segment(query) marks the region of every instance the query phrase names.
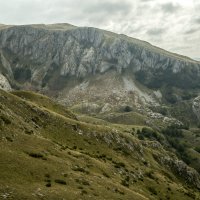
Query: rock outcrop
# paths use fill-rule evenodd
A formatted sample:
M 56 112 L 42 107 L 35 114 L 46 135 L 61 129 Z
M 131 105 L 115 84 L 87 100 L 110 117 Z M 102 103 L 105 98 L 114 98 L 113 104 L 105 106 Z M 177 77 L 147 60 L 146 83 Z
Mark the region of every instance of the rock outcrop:
M 6 91 L 10 91 L 11 89 L 11 87 L 7 79 L 1 74 L 0 75 L 0 89 L 2 89 Z
M 163 165 L 167 168 L 171 169 L 175 174 L 179 176 L 183 179 L 184 179 L 187 184 L 189 185 L 193 185 L 199 189 L 200 189 L 200 176 L 198 172 L 192 168 L 187 166 L 183 161 L 176 159 L 178 158 L 173 158 L 168 156 L 164 156 L 164 157 L 159 155 L 159 156 L 155 158 Z
M 133 106 L 140 110 L 146 105 L 157 106 L 166 98 L 162 93 L 164 87 L 175 87 L 183 91 L 183 89 L 195 89 L 199 90 L 200 81 L 200 63 L 189 58 L 168 52 L 159 48 L 153 46 L 146 42 L 94 28 L 88 27 L 77 27 L 67 24 L 56 24 L 54 25 L 3 26 L 0 30 L 0 72 L 9 82 L 13 88 L 37 90 L 48 95 L 56 97 L 60 102 L 72 106 L 86 102 L 97 104 L 103 109 L 99 112 L 105 112 L 103 106 L 108 102 L 107 106 L 111 111 L 113 107 L 117 107 L 127 105 Z M 174 95 L 178 100 L 180 92 Z
M 68 25 L 69 24 L 59 24 L 61 25 L 48 26 L 44 25 L 32 26 L 16 26 L 5 28 L 0 31 L 1 62 L 5 72 L 4 72 L 9 78 L 14 77 L 16 81 L 21 79 L 21 77 L 17 75 L 20 70 L 25 75 L 22 81 L 33 81 L 40 85 L 43 82 L 48 83 L 47 79 L 56 74 L 65 77 L 69 76 L 84 77 L 100 73 L 104 73 L 109 70 L 113 69 L 119 73 L 121 73 L 127 70 L 131 70 L 133 74 L 139 71 L 148 72 L 149 76 L 148 79 L 154 79 L 153 74 L 159 71 L 161 77 L 165 73 L 182 75 L 180 73 L 190 68 L 194 74 L 189 74 L 192 76 L 199 76 L 200 64 L 194 60 L 173 54 L 155 47 L 145 42 L 134 39 L 121 35 L 119 35 L 94 28 L 80 28 Z
M 192 109 L 193 107 L 193 111 L 196 115 L 199 120 L 200 120 L 200 96 L 199 96 L 194 99 Z

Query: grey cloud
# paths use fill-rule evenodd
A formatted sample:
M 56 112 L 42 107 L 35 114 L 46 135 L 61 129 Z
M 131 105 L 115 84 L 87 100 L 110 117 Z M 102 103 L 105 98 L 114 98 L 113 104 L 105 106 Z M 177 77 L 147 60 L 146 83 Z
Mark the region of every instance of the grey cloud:
M 185 34 L 192 34 L 197 32 L 198 30 L 199 32 L 199 28 L 192 28 L 190 29 L 186 31 L 185 30 Z
M 196 18 L 195 20 L 194 18 L 194 22 L 197 24 L 200 24 L 200 18 Z
M 154 36 L 162 35 L 165 31 L 165 29 L 159 28 L 154 28 L 150 29 L 146 32 L 148 36 L 149 35 Z
M 174 4 L 170 2 L 171 3 L 167 3 L 160 5 L 163 12 L 164 11 L 166 13 L 172 13 L 176 12 L 181 8 L 180 5 L 176 4 Z
M 111 22 L 117 23 L 118 20 L 122 21 L 119 23 L 124 23 L 125 20 L 127 16 L 129 16 L 132 10 L 132 6 L 131 2 L 127 1 L 124 1 L 122 4 L 120 1 L 116 1 L 116 0 L 111 1 L 101 0 L 103 1 L 98 1 L 98 3 L 95 1 L 92 2 L 83 8 L 82 13 L 83 17 L 86 13 L 88 14 L 87 18 L 88 22 L 101 25 L 101 24 L 105 24 Z
M 154 0 L 141 0 L 142 3 L 146 3 L 151 2 Z
M 92 13 L 98 14 L 99 13 L 106 13 L 111 15 L 114 14 L 119 14 L 117 13 L 125 14 L 130 12 L 132 7 L 132 6 L 131 2 L 125 1 L 124 1 L 122 5 L 122 3 L 118 1 L 107 1 L 103 0 L 105 1 L 101 1 L 97 4 L 98 3 L 92 3 L 83 10 L 91 14 Z
M 200 0 L 188 1 L 187 5 L 181 1 L 175 1 L 178 3 L 174 3 L 174 0 L 122 0 L 58 0 L 5 0 L 7 1 L 0 0 L 0 23 L 7 24 L 13 24 L 50 23 L 61 23 L 65 22 L 79 26 L 91 26 L 104 29 L 115 32 L 128 35 L 132 37 L 147 41 L 155 45 L 159 46 L 168 50 L 178 47 L 181 48 L 175 51 L 178 53 L 185 54 L 192 57 L 200 57 L 199 53 L 200 51 L 200 36 L 199 31 L 200 17 L 199 12 Z M 188 49 L 184 48 L 185 44 L 190 47 Z M 189 37 L 191 33 L 193 37 Z
M 110 23 L 116 23 L 120 21 L 120 24 L 124 23 L 125 19 L 132 13 L 132 9 L 133 5 L 130 0 L 126 0 L 122 3 L 118 0 L 109 0 L 111 1 L 104 0 L 98 1 L 100 0 L 84 0 L 86 1 L 78 0 L 56 0 L 53 6 L 55 8 L 51 10 L 45 18 L 52 19 L 55 23 L 56 18 L 58 22 L 63 21 L 64 18 L 66 22 L 73 23 L 75 23 L 75 25 L 82 26 L 97 26 L 100 28 L 104 28 Z M 52 0 L 48 0 L 48 2 L 52 2 Z M 123 18 L 124 20 L 121 19 Z

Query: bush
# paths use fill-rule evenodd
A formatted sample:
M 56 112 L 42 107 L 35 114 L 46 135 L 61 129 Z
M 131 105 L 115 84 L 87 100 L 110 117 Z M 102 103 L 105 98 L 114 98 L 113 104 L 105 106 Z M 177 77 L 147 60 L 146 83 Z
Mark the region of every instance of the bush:
M 119 162 L 112 162 L 116 165 L 113 167 L 118 168 L 124 167 L 123 168 L 125 167 L 125 164 L 121 162 L 117 163 Z
M 4 123 L 8 125 L 9 124 L 11 124 L 11 120 L 7 117 L 5 115 L 1 115 L 3 116 L 0 116 L 0 118 Z
M 85 190 L 82 190 L 81 194 L 83 195 L 89 193 Z
M 11 137 L 7 136 L 6 135 L 6 140 L 10 142 L 13 142 L 13 139 Z
M 46 187 L 51 187 L 51 183 L 50 182 L 46 184 Z
M 75 179 L 76 182 L 82 185 L 89 186 L 90 184 L 87 180 L 83 179 Z
M 184 145 L 179 142 L 178 139 L 170 138 L 169 136 L 165 137 L 167 138 L 167 140 L 172 147 L 176 149 L 179 153 L 181 153 L 185 152 L 185 148 Z
M 125 106 L 124 111 L 125 112 L 131 112 L 133 109 L 129 106 Z
M 55 182 L 56 183 L 64 185 L 66 185 L 66 181 L 60 179 L 56 179 Z
M 200 147 L 195 147 L 195 149 L 194 147 L 195 151 L 198 151 L 196 152 L 200 153 Z
M 142 128 L 141 132 L 140 130 L 137 131 L 138 137 L 140 140 L 144 140 L 144 138 L 155 139 L 160 141 L 160 137 L 158 133 L 155 131 L 149 128 Z
M 151 179 L 155 179 L 154 174 L 155 173 L 151 170 L 152 171 L 148 171 L 144 174 Z
M 129 187 L 129 183 L 125 180 L 122 180 L 121 182 L 121 186 L 122 185 L 126 187 Z
M 35 158 L 44 158 L 44 156 L 40 153 L 28 153 L 29 156 Z
M 84 173 L 89 174 L 89 171 L 88 171 L 81 167 L 77 166 L 75 166 L 75 167 L 71 169 L 74 171 L 78 171 Z
M 103 176 L 108 177 L 106 178 L 110 178 L 110 176 L 105 172 L 103 172 Z
M 167 138 L 167 140 L 171 146 L 175 149 L 176 149 L 178 157 L 184 161 L 185 163 L 189 165 L 191 163 L 191 159 L 186 150 L 188 149 L 184 146 L 186 145 L 181 144 L 177 138 L 170 138 L 169 136 L 165 137 Z
M 148 187 L 148 189 L 152 194 L 157 195 L 157 190 L 156 192 L 155 188 L 151 187 Z
M 14 71 L 14 79 L 21 82 L 24 82 L 30 79 L 31 77 L 31 70 L 27 68 L 16 68 Z
M 177 127 L 179 126 L 171 125 L 173 126 L 168 126 L 166 129 L 162 130 L 162 133 L 167 136 L 176 137 L 183 137 L 183 131 L 179 128 L 183 128 L 181 127 Z
M 138 137 L 138 139 L 143 140 L 146 138 L 144 136 L 140 134 Z

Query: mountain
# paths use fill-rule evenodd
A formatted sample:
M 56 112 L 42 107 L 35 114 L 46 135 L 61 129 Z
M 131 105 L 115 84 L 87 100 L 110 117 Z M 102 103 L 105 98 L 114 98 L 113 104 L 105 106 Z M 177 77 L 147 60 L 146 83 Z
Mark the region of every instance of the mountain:
M 198 111 L 193 104 L 193 99 L 198 96 L 200 85 L 200 62 L 191 59 L 186 57 L 171 53 L 159 48 L 153 46 L 149 43 L 125 36 L 94 28 L 88 27 L 77 27 L 67 24 L 61 24 L 45 25 L 42 24 L 38 25 L 14 26 L 0 25 L 0 71 L 4 77 L 5 87 L 9 87 L 8 82 L 13 89 L 23 89 L 34 90 L 55 98 L 60 102 L 68 106 L 73 106 L 76 111 L 84 110 L 90 112 L 102 114 L 108 112 L 122 110 L 129 106 L 138 113 L 145 114 L 150 122 L 153 119 L 148 116 L 160 117 L 164 121 L 164 116 L 156 114 L 154 110 L 164 110 L 163 105 L 167 105 L 168 119 L 166 121 L 172 121 L 176 118 L 185 123 L 198 124 Z M 184 114 L 180 117 L 173 113 L 174 106 L 183 108 L 181 103 L 186 100 L 190 101 L 187 105 L 185 110 L 181 110 Z M 187 116 L 188 108 L 191 113 L 189 117 Z M 152 112 L 152 107 L 155 108 Z
M 185 200 L 200 199 L 200 124 L 200 63 L 190 58 L 168 52 L 143 41 L 91 27 L 78 27 L 68 24 L 58 24 L 46 25 L 42 24 L 17 26 L 0 24 L 0 141 L 1 145 L 0 154 L 1 159 L 0 170 L 0 199 L 67 199 L 139 199 L 181 199 Z
M 10 93 L 0 90 L 0 142 L 1 146 L 0 153 L 1 162 L 0 169 L 0 198 L 3 199 L 70 199 L 134 199 L 138 200 L 155 199 L 179 199 L 186 200 L 199 199 L 200 177 L 196 171 L 177 158 L 175 154 L 164 149 L 160 143 L 156 141 L 144 140 L 139 140 L 136 133 L 143 127 L 135 126 L 117 125 L 111 124 L 101 121 L 102 125 L 94 125 L 91 121 L 86 123 L 79 119 L 64 107 L 44 96 L 30 92 L 18 91 Z

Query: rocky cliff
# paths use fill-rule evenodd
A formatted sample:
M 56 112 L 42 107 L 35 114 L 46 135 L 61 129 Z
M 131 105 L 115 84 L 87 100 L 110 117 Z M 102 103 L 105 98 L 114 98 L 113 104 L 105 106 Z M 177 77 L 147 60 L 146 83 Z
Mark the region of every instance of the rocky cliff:
M 59 76 L 68 76 L 85 77 L 91 74 L 104 73 L 109 70 L 113 69 L 120 73 L 127 69 L 131 69 L 133 72 L 144 71 L 152 72 L 166 70 L 170 73 L 178 74 L 189 68 L 199 77 L 199 72 L 200 64 L 197 62 L 187 58 L 167 52 L 161 49 L 155 47 L 145 42 L 108 32 L 93 28 L 80 28 L 65 24 L 59 24 L 57 25 L 51 25 L 47 26 L 43 25 L 25 26 L 17 26 L 5 28 L 1 30 L 0 35 L 1 60 L 3 67 L 5 67 L 9 76 L 12 77 L 17 75 L 16 69 L 20 69 L 25 71 L 27 75 L 27 80 L 30 80 L 40 82 L 44 79 L 47 72 L 56 68 L 59 72 Z
M 0 75 L 0 89 L 7 90 L 5 91 L 10 91 L 11 89 L 11 87 L 7 79 L 1 74 Z
M 26 137 L 30 138 L 30 145 L 26 145 L 22 152 L 27 152 L 26 148 L 41 149 L 42 154 L 29 153 L 31 157 L 43 160 L 41 156 L 48 155 L 44 162 L 49 162 L 53 157 L 58 158 L 57 153 L 48 156 L 49 142 L 45 151 L 43 143 L 37 143 L 36 138 L 43 140 L 49 138 L 62 152 L 68 149 L 63 158 L 68 154 L 73 156 L 73 161 L 76 157 L 78 165 L 73 165 L 72 170 L 76 172 L 80 163 L 81 154 L 87 157 L 80 172 L 84 173 L 85 164 L 90 156 L 95 167 L 97 157 L 105 164 L 117 169 L 116 173 L 109 177 L 115 178 L 118 174 L 122 177 L 117 180 L 130 191 L 131 185 L 139 181 L 139 188 L 148 186 L 153 183 L 164 188 L 157 191 L 151 189 L 147 194 L 154 193 L 159 197 L 168 198 L 168 192 L 174 199 L 194 199 L 199 197 L 200 179 L 199 174 L 200 170 L 199 165 L 200 161 L 199 154 L 200 135 L 197 126 L 200 116 L 200 63 L 189 58 L 171 53 L 153 46 L 146 42 L 94 28 L 84 27 L 77 27 L 67 24 L 46 25 L 10 26 L 0 25 L 0 113 L 0 130 L 3 134 L 1 142 L 13 148 L 10 142 L 15 145 L 12 153 L 16 154 L 16 149 L 22 149 Z M 17 91 L 10 93 L 5 92 L 1 89 L 8 90 L 16 89 L 37 91 L 52 97 L 63 104 L 67 105 L 73 111 L 79 113 L 77 117 L 73 115 L 62 106 L 58 105 L 46 97 L 30 92 Z M 104 152 L 109 152 L 113 145 L 115 153 L 109 156 L 104 154 L 100 155 L 89 153 L 96 151 L 99 144 Z M 126 164 L 116 162 L 113 158 L 115 154 L 118 161 L 120 156 L 127 159 Z M 131 175 L 128 170 L 130 160 L 130 170 L 133 166 L 137 170 Z M 47 170 L 42 164 L 40 169 Z M 14 162 L 11 156 L 5 156 Z M 86 152 L 94 144 L 94 150 L 90 149 Z M 24 162 L 18 166 L 20 170 Z M 5 169 L 9 169 L 9 165 L 5 165 Z M 186 188 L 187 185 L 196 189 Z M 21 176 L 27 177 L 27 172 Z M 83 140 L 84 146 L 79 142 Z M 10 149 L 5 151 L 10 154 Z M 138 166 L 132 165 L 138 162 Z M 60 159 L 58 167 L 60 170 Z M 105 178 L 110 176 L 104 174 Z M 6 155 L 3 151 L 2 156 Z
M 32 89 L 41 91 L 49 95 L 52 95 L 67 105 L 73 105 L 87 102 L 97 104 L 96 107 L 100 106 L 99 110 L 111 109 L 115 104 L 116 106 L 129 104 L 138 108 L 146 104 L 156 106 L 165 101 L 174 101 L 181 100 L 185 90 L 194 90 L 198 93 L 200 86 L 200 63 L 189 58 L 171 53 L 153 46 L 146 42 L 94 28 L 86 27 L 77 27 L 67 24 L 57 24 L 53 25 L 39 25 L 17 26 L 1 26 L 0 31 L 0 72 L 9 82 L 13 88 Z M 174 87 L 181 91 L 178 92 L 171 92 Z M 104 108 L 105 103 L 109 103 L 108 108 Z M 170 92 L 165 91 L 166 86 Z

